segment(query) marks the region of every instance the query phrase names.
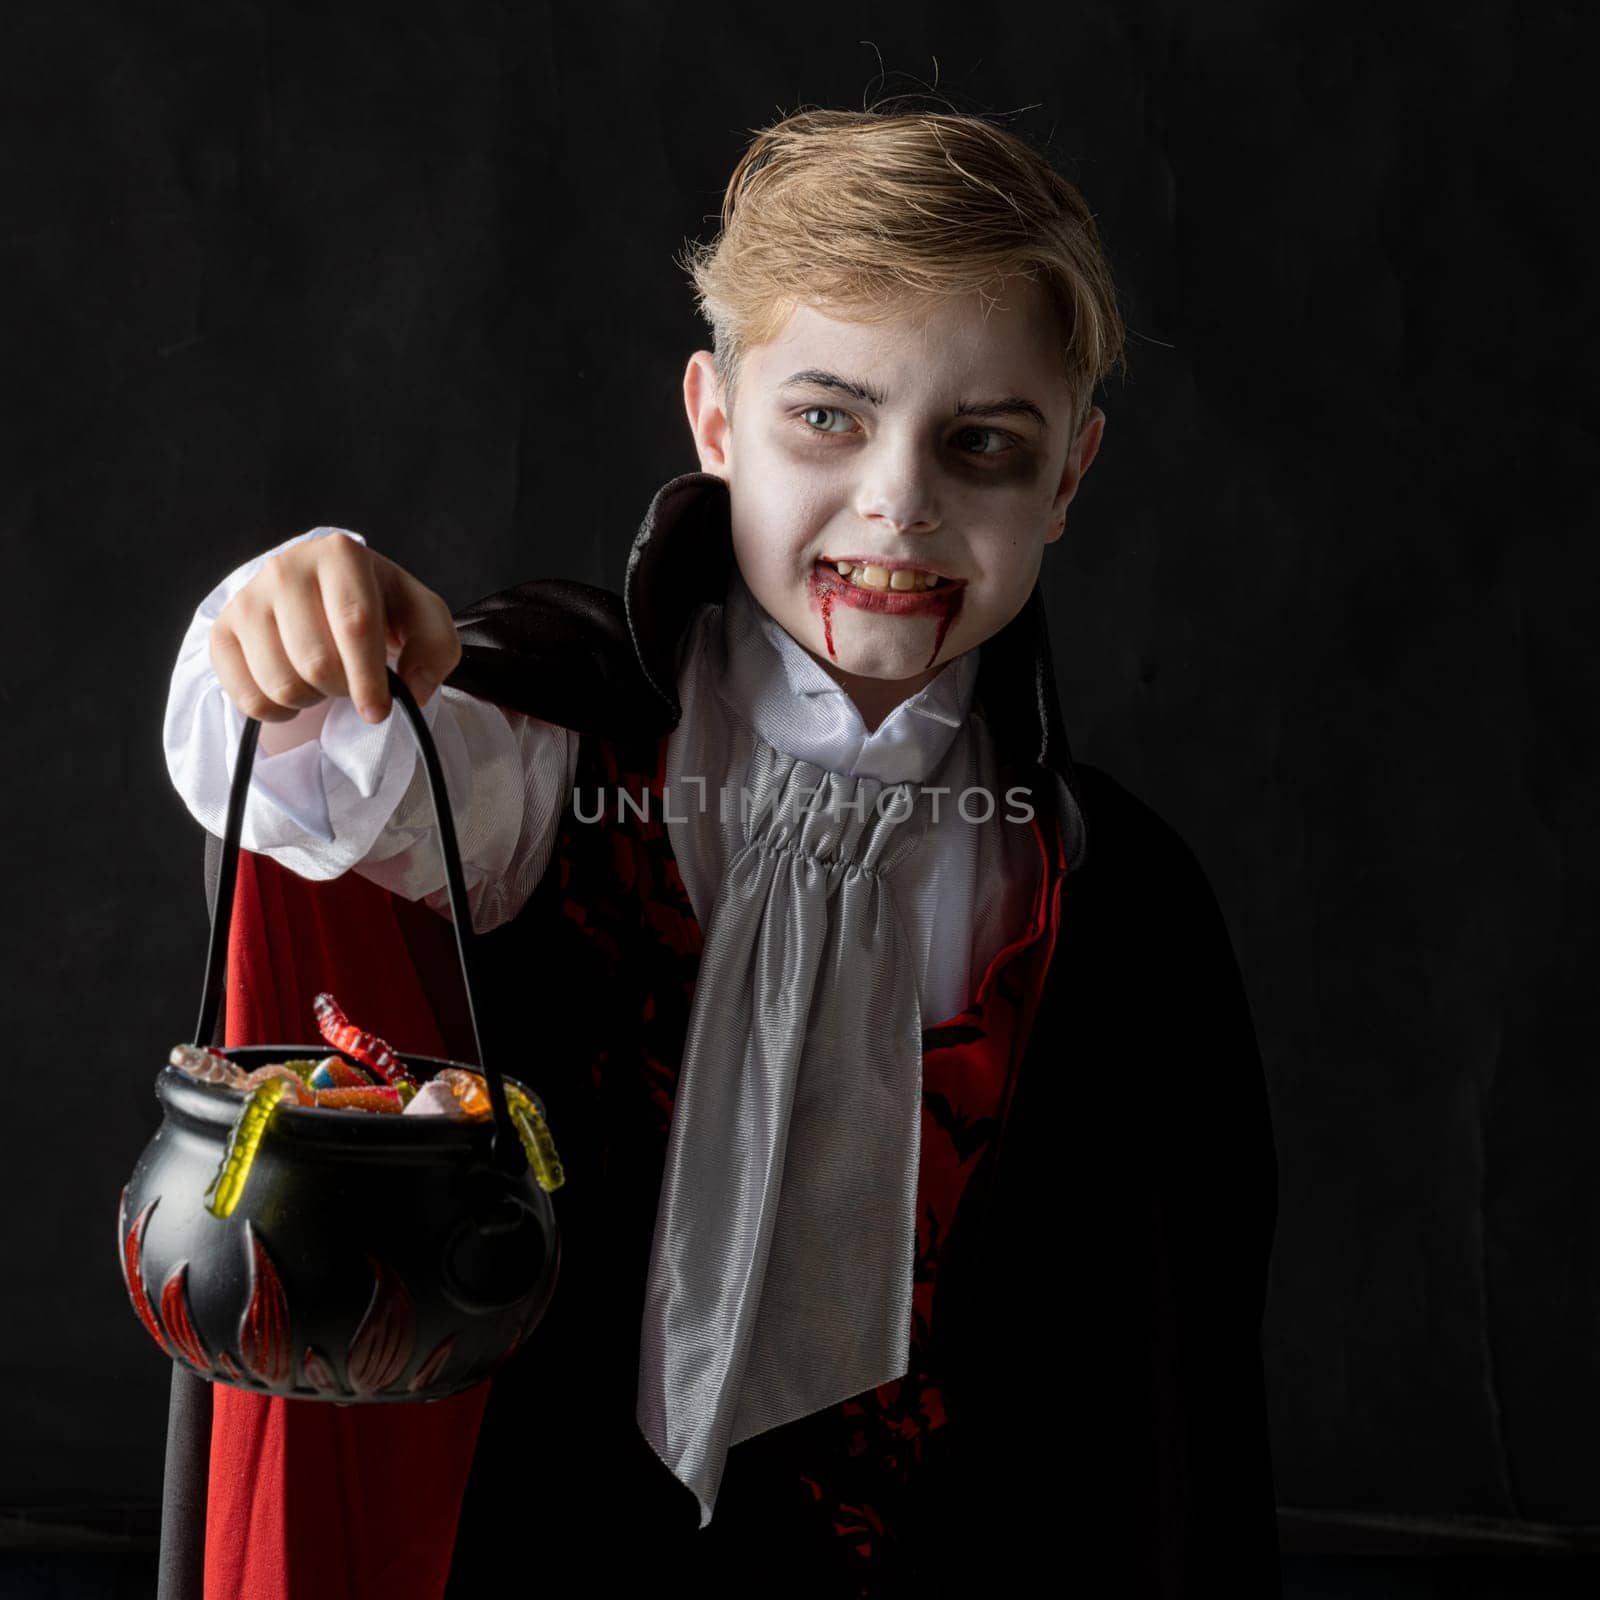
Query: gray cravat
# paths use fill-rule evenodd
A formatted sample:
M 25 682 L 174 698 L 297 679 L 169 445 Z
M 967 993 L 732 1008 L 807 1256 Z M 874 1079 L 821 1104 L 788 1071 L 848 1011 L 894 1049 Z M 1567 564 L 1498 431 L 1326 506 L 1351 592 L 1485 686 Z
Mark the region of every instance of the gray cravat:
M 919 785 L 838 774 L 782 753 L 758 737 L 745 780 L 749 814 L 707 923 L 675 1099 L 653 1240 L 641 1334 L 637 1421 L 660 1458 L 700 1501 L 702 1528 L 709 1525 L 729 1446 L 892 1380 L 908 1371 L 920 1130 L 921 1020 L 914 962 L 885 876 L 927 837 L 931 796 Z

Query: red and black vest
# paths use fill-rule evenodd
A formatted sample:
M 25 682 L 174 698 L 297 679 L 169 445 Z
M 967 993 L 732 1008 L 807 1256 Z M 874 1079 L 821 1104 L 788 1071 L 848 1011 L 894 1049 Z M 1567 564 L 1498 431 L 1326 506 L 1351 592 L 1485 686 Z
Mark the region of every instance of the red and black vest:
M 925 1457 L 962 1448 L 961 1418 L 941 1388 L 935 1305 L 941 1249 L 968 1182 L 1000 1125 L 1055 943 L 1056 872 L 1066 870 L 1058 831 L 1034 815 L 1041 868 L 1027 923 L 993 958 L 966 1007 L 924 1031 L 921 1140 L 910 1368 L 906 1376 L 732 1448 L 712 1526 L 700 1531 L 694 1499 L 648 1451 L 658 1494 L 682 1523 L 681 1548 L 715 1550 L 727 1567 L 733 1547 L 759 1546 L 782 1530 L 785 1547 L 772 1558 L 792 1572 L 797 1534 L 806 1541 L 805 1563 L 835 1594 L 876 1594 L 913 1567 L 907 1514 Z M 615 1226 L 603 1252 L 618 1262 L 618 1280 L 598 1297 L 618 1312 L 611 1348 L 637 1345 L 647 1251 L 668 1139 L 675 1087 L 698 975 L 702 935 L 673 855 L 662 805 L 668 735 L 656 739 L 582 740 L 575 789 L 587 818 L 604 802 L 601 820 L 583 823 L 567 808 L 547 878 L 571 938 L 564 971 L 584 973 L 572 992 L 608 996 L 607 1026 L 567 1036 L 588 1041 L 581 1068 L 593 1100 L 582 1122 L 596 1134 L 574 1169 L 555 1106 L 549 1108 L 571 1184 L 596 1181 L 609 1191 L 602 1208 Z M 631 1414 L 634 1375 L 619 1359 L 609 1378 Z M 564 1259 L 588 1243 L 600 1255 L 600 1238 L 569 1242 Z

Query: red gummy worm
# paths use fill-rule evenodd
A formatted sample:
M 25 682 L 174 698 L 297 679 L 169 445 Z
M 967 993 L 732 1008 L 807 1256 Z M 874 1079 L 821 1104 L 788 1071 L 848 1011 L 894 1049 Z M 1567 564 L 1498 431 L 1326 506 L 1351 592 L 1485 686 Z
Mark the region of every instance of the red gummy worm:
M 317 994 L 313 1003 L 320 1032 L 326 1041 L 371 1067 L 391 1086 L 398 1087 L 402 1082 L 415 1086 L 415 1080 L 390 1046 L 381 1039 L 352 1025 L 330 993 Z

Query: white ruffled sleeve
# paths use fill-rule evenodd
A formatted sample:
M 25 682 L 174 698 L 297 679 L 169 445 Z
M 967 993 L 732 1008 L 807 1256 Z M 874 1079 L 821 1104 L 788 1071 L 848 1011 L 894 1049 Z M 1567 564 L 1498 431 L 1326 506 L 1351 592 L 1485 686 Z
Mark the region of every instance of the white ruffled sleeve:
M 347 696 L 302 710 L 300 718 L 321 722 L 315 737 L 273 755 L 256 750 L 242 831 L 242 847 L 268 856 L 303 878 L 322 882 L 352 870 L 409 900 L 421 899 L 449 918 L 448 886 L 426 778 L 408 719 L 394 708 L 381 724 L 367 723 Z M 513 918 L 531 896 L 549 860 L 574 779 L 580 737 L 572 731 L 500 707 L 445 686 L 421 708 L 445 775 L 475 930 L 483 932 Z M 225 830 L 229 791 L 245 718 L 225 693 L 209 657 L 209 630 L 226 604 L 272 556 L 301 542 L 347 530 L 319 527 L 285 541 L 234 570 L 198 606 L 179 651 L 165 712 L 163 738 L 169 777 L 193 817 L 218 838 Z M 263 725 L 263 739 L 271 727 L 293 731 L 294 723 Z

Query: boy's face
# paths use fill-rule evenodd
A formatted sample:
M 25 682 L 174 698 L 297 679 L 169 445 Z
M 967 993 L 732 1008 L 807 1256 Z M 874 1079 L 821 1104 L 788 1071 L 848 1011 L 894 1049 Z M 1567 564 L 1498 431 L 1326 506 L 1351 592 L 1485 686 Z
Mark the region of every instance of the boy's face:
M 985 316 L 978 296 L 872 326 L 841 321 L 803 305 L 775 340 L 748 351 L 736 398 L 737 430 L 728 426 L 709 351 L 695 352 L 685 376 L 685 399 L 702 467 L 729 484 L 733 545 L 740 572 L 759 603 L 855 697 L 896 704 L 930 680 L 944 664 L 996 633 L 1022 608 L 1036 581 L 1045 546 L 1061 536 L 1066 509 L 1098 448 L 1105 413 L 1094 407 L 1074 438 L 1068 435 L 1070 396 L 1058 366 L 1056 328 L 1031 282 L 1009 282 Z M 876 565 L 878 558 L 919 568 L 914 588 L 862 589 L 835 571 L 837 561 Z M 933 589 L 921 586 L 922 571 L 941 575 Z

